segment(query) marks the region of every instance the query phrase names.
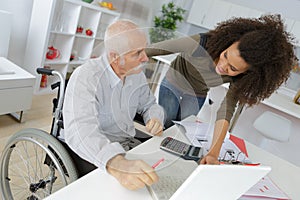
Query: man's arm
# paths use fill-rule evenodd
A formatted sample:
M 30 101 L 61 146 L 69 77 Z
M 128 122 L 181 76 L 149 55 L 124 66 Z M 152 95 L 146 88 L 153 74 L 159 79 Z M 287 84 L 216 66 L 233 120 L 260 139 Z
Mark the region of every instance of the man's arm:
M 125 159 L 122 155 L 118 155 L 114 157 L 107 163 L 107 171 L 119 181 L 121 185 L 122 185 L 128 189 L 132 190 L 136 190 L 137 189 L 142 188 L 147 185 L 151 185 L 156 182 L 158 181 L 158 177 L 153 168 L 143 161 L 141 160 L 129 160 Z
M 67 143 L 79 156 L 112 175 L 125 187 L 132 190 L 140 188 L 152 184 L 159 179 L 153 169 L 146 163 L 140 160 L 128 160 L 124 158 L 125 151 L 121 145 L 117 142 L 111 142 L 105 135 L 99 123 L 98 116 L 99 104 L 101 104 L 101 94 L 96 97 L 95 93 L 99 92 L 95 83 L 94 77 L 97 79 L 104 77 L 96 76 L 86 76 L 85 73 L 94 73 L 90 71 L 96 68 L 89 68 L 85 71 L 79 73 L 80 67 L 72 75 L 66 91 L 63 111 L 65 127 L 65 138 Z
M 125 152 L 121 145 L 117 142 L 111 142 L 101 131 L 100 123 L 97 117 L 99 116 L 98 109 L 99 100 L 96 99 L 97 83 L 96 78 L 102 78 L 100 77 L 93 77 L 86 74 L 90 73 L 94 73 L 89 71 L 91 68 L 84 69 L 78 68 L 79 69 L 74 71 L 68 84 L 66 91 L 63 109 L 64 123 L 64 134 L 65 140 L 69 147 L 81 157 L 86 160 L 105 171 L 106 171 L 106 162 L 114 156 L 120 154 L 125 154 Z
M 146 78 L 144 74 L 142 74 L 140 78 L 142 79 L 141 81 L 142 83 L 140 88 L 139 89 L 139 105 L 138 110 L 137 112 L 143 115 L 144 123 L 145 121 L 147 131 L 154 135 L 161 135 L 163 130 L 164 118 L 164 111 L 162 107 L 156 103 L 156 99 L 149 87 Z

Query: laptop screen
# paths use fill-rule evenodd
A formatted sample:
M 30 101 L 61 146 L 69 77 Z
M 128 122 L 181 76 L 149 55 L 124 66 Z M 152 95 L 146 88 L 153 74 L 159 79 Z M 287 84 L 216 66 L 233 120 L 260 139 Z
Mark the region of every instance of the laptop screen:
M 271 168 L 266 166 L 253 166 L 231 165 L 198 165 L 194 162 L 187 163 L 185 162 L 176 162 L 171 165 L 166 166 L 157 171 L 160 178 L 159 182 L 148 188 L 153 198 L 161 200 L 166 199 L 177 200 L 188 199 L 198 197 L 201 199 L 218 200 L 232 200 L 237 199 L 245 193 L 271 170 Z

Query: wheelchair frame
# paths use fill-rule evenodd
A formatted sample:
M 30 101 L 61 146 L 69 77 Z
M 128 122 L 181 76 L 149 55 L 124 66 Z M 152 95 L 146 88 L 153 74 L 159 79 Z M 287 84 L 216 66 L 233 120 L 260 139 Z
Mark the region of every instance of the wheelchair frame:
M 0 186 L 1 193 L 4 200 L 24 199 L 29 200 L 38 200 L 46 197 L 77 179 L 78 175 L 77 171 L 70 156 L 67 151 L 57 139 L 58 134 L 62 126 L 62 110 L 65 86 L 65 79 L 61 73 L 52 69 L 38 68 L 37 71 L 38 74 L 44 74 L 50 76 L 58 76 L 59 82 L 53 85 L 59 86 L 57 95 L 57 99 L 53 99 L 53 120 L 50 134 L 42 130 L 30 128 L 19 131 L 10 137 L 3 151 L 0 162 L 0 179 L 1 181 Z

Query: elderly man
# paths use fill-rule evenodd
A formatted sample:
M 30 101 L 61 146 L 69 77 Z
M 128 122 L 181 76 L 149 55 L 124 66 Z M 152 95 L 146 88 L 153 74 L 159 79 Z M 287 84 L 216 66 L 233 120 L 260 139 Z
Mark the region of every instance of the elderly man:
M 141 160 L 127 160 L 124 156 L 125 152 L 139 143 L 134 137 L 136 133 L 134 128 L 133 119 L 136 113 L 140 113 L 143 117 L 146 127 L 151 134 L 156 135 L 162 134 L 164 113 L 163 109 L 156 102 L 156 100 L 150 90 L 144 74 L 140 66 L 148 60 L 145 50 L 147 43 L 145 34 L 133 22 L 126 20 L 119 20 L 110 25 L 107 29 L 105 35 L 105 54 L 96 59 L 91 60 L 74 71 L 69 81 L 66 91 L 63 109 L 64 123 L 65 130 L 64 137 L 68 147 L 80 157 L 73 157 L 75 164 L 80 159 L 84 160 L 79 167 L 80 176 L 97 167 L 98 167 L 114 176 L 124 187 L 133 190 L 152 184 L 159 179 L 151 166 Z

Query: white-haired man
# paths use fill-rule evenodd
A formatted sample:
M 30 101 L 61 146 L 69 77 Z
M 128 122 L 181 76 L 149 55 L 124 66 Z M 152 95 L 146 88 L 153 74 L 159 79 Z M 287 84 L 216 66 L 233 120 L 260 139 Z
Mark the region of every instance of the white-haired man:
M 161 135 L 163 128 L 164 112 L 161 106 L 158 105 L 155 98 L 150 90 L 144 74 L 140 66 L 148 60 L 145 50 L 147 43 L 146 35 L 133 22 L 126 20 L 118 20 L 108 27 L 105 34 L 105 54 L 96 59 L 91 60 L 76 69 L 73 73 L 68 83 L 66 91 L 63 109 L 64 123 L 64 138 L 68 146 L 78 157 L 72 158 L 76 161 L 82 158 L 90 164 L 91 168 L 83 166 L 84 169 L 92 169 L 98 167 L 114 176 L 124 187 L 132 190 L 144 187 L 146 185 L 150 185 L 157 181 L 158 177 L 154 170 L 145 162 L 141 160 L 127 160 L 124 156 L 125 152 L 136 144 L 133 120 L 136 113 L 140 113 L 143 117 L 146 127 L 151 134 L 156 135 Z M 80 174 L 84 175 L 87 171 Z

